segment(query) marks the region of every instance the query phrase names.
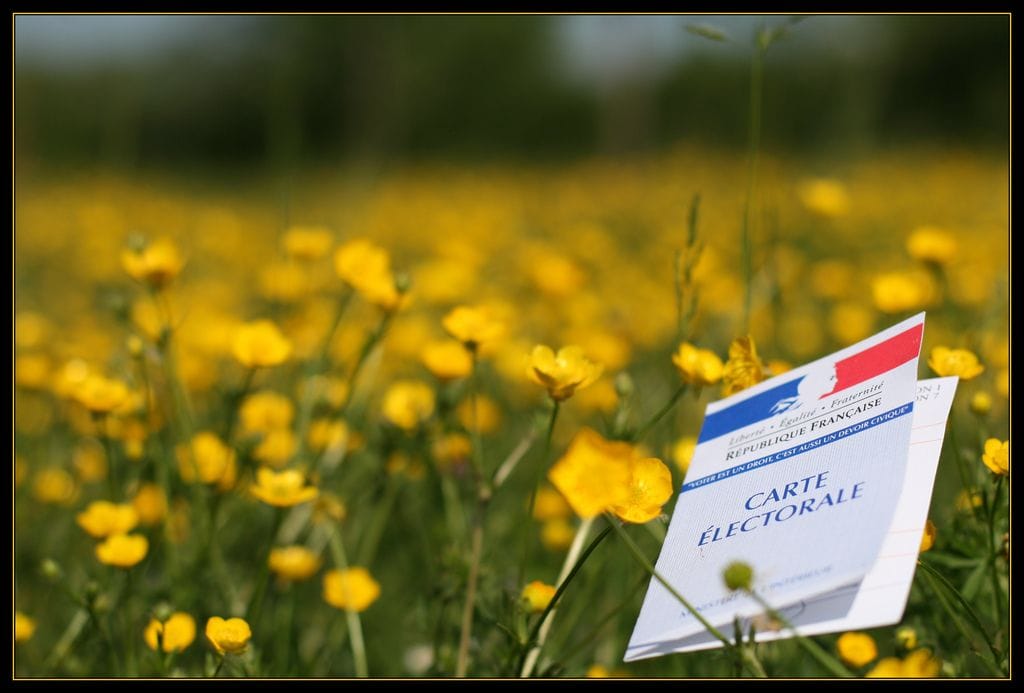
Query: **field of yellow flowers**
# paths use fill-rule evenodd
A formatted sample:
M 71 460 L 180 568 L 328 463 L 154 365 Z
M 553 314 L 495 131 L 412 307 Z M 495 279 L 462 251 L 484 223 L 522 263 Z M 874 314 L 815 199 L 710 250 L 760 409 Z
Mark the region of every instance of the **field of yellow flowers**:
M 23 677 L 446 677 L 1007 676 L 1008 664 L 1009 287 L 1007 162 L 965 152 L 905 150 L 843 163 L 763 159 L 746 244 L 741 239 L 744 163 L 735 155 L 683 147 L 656 157 L 550 167 L 410 165 L 395 171 L 304 172 L 285 191 L 274 181 L 22 175 L 16 189 L 15 261 L 14 670 Z M 742 639 L 718 650 L 622 664 L 622 657 L 708 402 L 857 341 L 922 309 L 929 312 L 920 373 L 961 376 L 910 604 L 898 627 L 755 645 Z

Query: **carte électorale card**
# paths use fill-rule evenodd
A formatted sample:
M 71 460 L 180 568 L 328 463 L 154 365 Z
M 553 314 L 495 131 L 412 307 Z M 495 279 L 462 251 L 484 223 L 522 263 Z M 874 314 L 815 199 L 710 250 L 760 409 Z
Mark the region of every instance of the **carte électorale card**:
M 725 566 L 743 560 L 754 569 L 754 591 L 778 609 L 811 602 L 837 592 L 848 594 L 847 611 L 859 585 L 875 565 L 900 503 L 908 463 L 924 317 L 922 313 L 852 346 L 709 405 L 691 464 L 681 492 L 655 569 L 713 625 L 722 626 L 763 613 L 763 607 L 742 591 L 730 591 L 721 579 Z M 651 579 L 624 661 L 721 644 L 703 637 L 706 628 L 658 581 Z M 844 615 L 833 608 L 820 619 L 834 623 Z

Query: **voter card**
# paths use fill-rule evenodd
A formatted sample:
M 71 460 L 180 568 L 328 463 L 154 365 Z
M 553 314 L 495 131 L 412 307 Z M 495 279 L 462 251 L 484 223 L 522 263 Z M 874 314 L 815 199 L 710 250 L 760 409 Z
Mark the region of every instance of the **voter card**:
M 731 629 L 734 619 L 748 619 L 763 613 L 763 607 L 745 592 L 728 590 L 721 577 L 725 567 L 735 561 L 746 562 L 754 569 L 753 587 L 762 598 L 796 620 L 826 623 L 849 616 L 861 590 L 883 552 L 901 502 L 908 463 L 918 386 L 916 374 L 925 316 L 920 314 L 845 349 L 708 405 L 698 443 L 656 566 L 659 573 L 713 625 Z M 717 639 L 708 640 L 705 628 L 658 580 L 651 581 L 626 653 L 626 662 L 671 651 L 721 645 Z

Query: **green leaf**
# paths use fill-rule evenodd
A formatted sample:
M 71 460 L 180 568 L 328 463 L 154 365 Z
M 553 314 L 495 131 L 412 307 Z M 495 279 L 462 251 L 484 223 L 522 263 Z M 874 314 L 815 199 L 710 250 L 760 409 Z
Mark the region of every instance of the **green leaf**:
M 988 570 L 988 564 L 982 561 L 972 572 L 965 582 L 963 587 L 961 593 L 966 600 L 973 601 L 983 583 Z
M 687 24 L 685 28 L 689 33 L 711 40 L 722 42 L 728 42 L 729 38 L 727 34 L 715 27 L 708 25 Z
M 929 551 L 926 558 L 930 561 L 953 569 L 974 567 L 981 563 L 984 563 L 985 559 L 977 557 L 967 557 L 934 551 Z

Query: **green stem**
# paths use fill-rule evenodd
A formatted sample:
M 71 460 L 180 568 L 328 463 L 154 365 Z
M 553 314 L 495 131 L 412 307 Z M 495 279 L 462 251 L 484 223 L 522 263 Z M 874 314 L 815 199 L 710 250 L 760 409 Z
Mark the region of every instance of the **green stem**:
M 634 434 L 631 437 L 632 442 L 638 442 L 672 409 L 688 388 L 688 384 L 684 382 L 680 386 L 661 409 L 645 424 Z
M 221 670 L 226 660 L 227 655 L 222 654 L 216 668 L 210 678 L 216 678 Z
M 327 359 L 331 343 L 355 292 L 349 288 L 339 301 L 333 320 L 320 349 L 315 363 L 318 370 L 322 368 L 324 363 Z
M 118 654 L 119 649 L 115 644 L 112 636 L 108 627 L 100 618 L 91 600 L 87 607 L 89 616 L 106 643 L 113 675 L 116 676 L 121 676 L 121 669 L 120 658 Z
M 656 570 L 654 566 L 629 536 L 617 519 L 612 516 L 608 516 L 608 520 L 630 552 L 633 557 L 647 572 L 661 583 L 705 628 L 711 634 L 728 648 L 734 647 L 733 643 L 720 631 L 709 622 Z
M 971 511 L 977 521 L 982 521 L 978 509 L 970 499 L 973 492 L 973 486 L 970 482 L 969 468 L 966 461 L 963 456 L 958 441 L 955 412 L 950 410 L 949 425 L 950 442 L 953 448 L 955 459 L 963 488 L 968 495 Z
M 346 621 L 354 663 L 356 678 L 368 678 L 368 670 L 366 653 L 360 616 L 358 612 L 346 606 L 345 610 Z M 341 535 L 340 526 L 336 526 L 330 537 L 330 545 L 335 564 L 341 570 L 348 570 L 348 564 Z
M 199 554 L 197 563 L 201 566 L 204 560 L 209 560 L 209 564 L 215 576 L 224 597 L 234 606 L 236 600 L 234 582 L 227 571 L 219 539 L 218 527 L 224 494 L 210 489 L 209 492 L 215 494 L 209 505 L 207 535 L 203 551 Z
M 64 660 L 69 654 L 74 643 L 90 619 L 90 612 L 88 608 L 83 607 L 77 610 L 44 662 L 43 666 L 44 672 L 51 672 L 59 661 Z
M 109 492 L 111 496 L 111 502 L 116 502 L 122 499 L 123 492 L 123 488 L 119 483 L 119 464 L 115 457 L 115 452 L 110 433 L 110 418 L 108 414 L 103 414 L 98 417 L 98 422 L 100 429 L 100 434 L 107 464 L 107 471 Z
M 362 346 L 360 352 L 347 380 L 347 389 L 346 400 L 342 407 L 342 413 L 346 410 L 353 398 L 355 384 L 358 376 L 368 357 L 374 348 L 383 337 L 388 327 L 393 316 L 392 312 L 386 312 L 383 315 L 376 329 L 367 337 Z
M 455 676 L 459 678 L 465 677 L 468 669 L 468 659 L 476 597 L 477 585 L 482 555 L 484 525 L 484 516 L 489 497 L 481 493 L 478 498 L 477 510 L 475 514 L 471 540 L 471 556 L 470 569 L 467 581 L 467 589 L 461 621 L 459 646 L 457 656 Z
M 607 527 L 583 550 L 583 544 L 593 525 L 595 518 L 587 518 L 578 529 L 572 545 L 563 564 L 558 580 L 558 588 L 532 629 L 527 639 L 527 645 L 535 643 L 531 649 L 527 652 L 521 665 L 520 678 L 528 678 L 532 673 L 546 640 L 555 616 L 555 609 L 562 595 L 590 555 L 610 532 L 612 527 Z
M 472 350 L 472 369 L 470 373 L 472 405 L 472 453 L 471 457 L 478 485 L 483 483 L 485 477 L 484 466 L 484 459 L 482 438 L 479 427 L 478 410 L 478 402 L 480 394 L 479 375 L 479 363 L 476 350 Z
M 626 597 L 599 620 L 587 635 L 580 639 L 567 651 L 561 655 L 560 660 L 566 662 L 589 646 L 595 640 L 599 637 L 605 626 L 615 618 L 621 611 L 632 603 L 635 595 L 648 579 L 645 572 L 641 577 L 627 593 Z M 612 528 L 608 527 L 606 531 L 610 532 Z
M 398 495 L 400 478 L 398 474 L 388 475 L 383 496 L 375 505 L 375 511 L 368 526 L 362 534 L 362 538 L 356 555 L 358 564 L 366 566 L 372 564 L 388 520 L 392 517 L 394 505 Z
M 813 641 L 799 633 L 794 625 L 765 601 L 759 594 L 752 590 L 747 590 L 748 594 L 757 601 L 771 618 L 778 621 L 791 631 L 800 646 L 826 669 L 836 676 L 843 678 L 854 678 L 853 674 L 834 657 Z
M 273 522 L 267 549 L 263 552 L 258 582 L 252 598 L 246 610 L 246 619 L 251 626 L 256 627 L 258 618 L 269 581 L 270 570 L 269 565 L 269 555 L 274 545 L 284 514 L 284 508 L 275 508 Z
M 522 525 L 521 534 L 522 554 L 516 584 L 522 584 L 530 554 L 531 544 L 530 539 L 531 535 L 532 523 L 537 491 L 548 463 L 553 435 L 560 408 L 560 402 L 552 398 L 552 409 L 546 430 L 544 446 L 539 463 L 534 473 L 533 480 L 531 485 L 525 520 Z
M 496 492 L 505 482 L 532 446 L 536 436 L 535 432 L 531 429 L 515 448 L 510 453 L 498 468 L 492 478 L 491 484 Z
M 996 612 L 996 621 L 999 627 L 999 633 L 1005 629 L 1005 616 L 1002 604 L 1002 590 L 999 578 L 999 568 L 998 553 L 996 549 L 995 528 L 995 519 L 998 502 L 1002 488 L 1003 477 L 999 476 L 996 481 L 991 500 L 988 506 L 988 524 L 987 530 L 989 548 L 994 607 Z
M 950 615 L 954 622 L 959 628 L 966 641 L 972 642 L 966 630 L 962 625 L 956 613 L 938 591 L 938 585 L 942 586 L 955 598 L 974 626 L 981 635 L 993 657 L 993 663 L 984 660 L 991 667 L 994 662 L 997 666 L 1000 659 L 1000 655 L 976 613 L 967 601 L 953 585 L 938 571 L 933 566 L 918 559 L 917 565 L 924 569 L 929 586 Z
M 225 444 L 231 446 L 238 419 L 239 410 L 252 385 L 257 369 L 254 367 L 247 369 L 241 389 L 232 397 L 228 409 L 228 418 L 225 425 L 224 440 Z
M 172 348 L 172 332 L 171 322 L 172 318 L 169 304 L 164 291 L 155 291 L 152 295 L 155 303 L 162 316 L 163 327 L 162 332 L 157 341 L 157 346 L 164 369 L 180 432 L 180 438 L 184 441 L 191 441 L 193 430 L 192 408 L 186 392 L 180 380 Z
M 307 390 L 304 394 L 297 429 L 297 443 L 295 452 L 292 456 L 293 461 L 300 459 L 305 451 L 306 439 L 317 397 L 317 391 L 310 383 L 311 377 L 322 372 L 327 361 L 330 345 L 339 326 L 355 291 L 349 289 L 340 299 L 333 319 L 316 358 L 310 362 L 307 372 Z

